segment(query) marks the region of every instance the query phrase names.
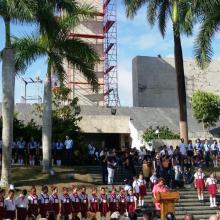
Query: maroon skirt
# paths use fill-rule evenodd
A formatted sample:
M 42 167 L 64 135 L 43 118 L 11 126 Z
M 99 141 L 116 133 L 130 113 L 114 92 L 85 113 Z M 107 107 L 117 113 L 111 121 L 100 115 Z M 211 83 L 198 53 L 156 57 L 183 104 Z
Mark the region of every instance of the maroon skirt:
M 126 203 L 124 202 L 119 202 L 118 209 L 118 210 L 121 216 L 122 215 L 126 212 Z
M 196 179 L 196 188 L 199 189 L 204 189 L 205 187 L 205 183 L 203 179 Z
M 46 218 L 48 214 L 49 208 L 49 203 L 47 204 L 41 204 L 40 207 L 40 212 L 41 218 Z
M 146 194 L 146 186 L 145 185 L 141 185 L 140 187 L 139 185 L 139 193 L 141 197 L 146 196 L 147 192 Z
M 72 205 L 72 212 L 75 213 L 79 213 L 81 210 L 81 206 L 80 202 L 73 202 Z
M 62 203 L 61 206 L 61 214 L 63 215 L 67 214 L 65 215 L 70 215 L 72 212 L 72 207 L 71 203 Z
M 85 203 L 82 202 L 81 205 L 81 212 L 84 213 L 88 212 L 88 203 L 87 202 Z
M 212 184 L 208 186 L 208 191 L 209 195 L 214 196 L 216 196 L 218 190 L 217 189 L 217 185 L 216 184 Z
M 28 208 L 28 216 L 31 217 L 34 215 L 36 217 L 37 217 L 39 213 L 38 210 L 38 204 L 30 204 Z
M 0 220 L 5 219 L 5 212 L 6 212 L 4 207 L 0 207 Z
M 60 208 L 59 203 L 53 203 L 52 202 L 50 211 L 52 211 L 56 214 L 54 215 L 58 215 L 60 211 Z
M 132 213 L 135 212 L 135 203 L 133 202 L 128 202 L 127 205 L 127 209 L 128 213 Z
M 16 211 L 6 211 L 6 219 L 8 219 L 12 220 L 16 218 Z
M 17 220 L 26 220 L 27 216 L 28 212 L 27 214 L 27 209 L 25 208 L 17 208 Z
M 109 211 L 112 212 L 116 212 L 118 210 L 117 205 L 117 203 L 115 202 L 109 202 Z
M 90 212 L 97 213 L 95 212 L 99 212 L 99 206 L 98 202 L 92 202 L 90 206 Z
M 104 202 L 100 203 L 99 210 L 100 212 L 105 214 L 108 213 L 109 209 L 108 208 L 108 204 L 106 203 L 102 203 Z

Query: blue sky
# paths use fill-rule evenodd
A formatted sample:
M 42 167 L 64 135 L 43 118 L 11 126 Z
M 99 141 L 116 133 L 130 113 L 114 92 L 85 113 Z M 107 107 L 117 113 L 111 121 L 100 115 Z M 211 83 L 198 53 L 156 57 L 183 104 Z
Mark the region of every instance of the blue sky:
M 121 0 L 118 3 L 118 67 L 119 89 L 119 93 L 121 105 L 126 106 L 132 106 L 132 60 L 136 55 L 156 56 L 160 54 L 164 57 L 173 57 L 173 47 L 172 30 L 170 24 L 168 27 L 165 39 L 162 38 L 157 27 L 152 29 L 147 22 L 146 17 L 145 8 L 142 8 L 138 13 L 136 17 L 132 20 L 127 19 L 125 15 L 125 10 Z M 37 76 L 44 77 L 46 69 L 46 63 L 43 59 L 38 61 L 27 70 L 25 77 L 31 77 L 35 78 Z M 190 37 L 183 36 L 182 41 L 183 53 L 185 58 L 191 58 L 193 55 L 193 46 L 194 36 Z M 35 28 L 30 26 L 23 26 L 12 25 L 12 33 L 17 36 L 21 36 L 30 32 Z M 21 97 L 24 93 L 24 86 L 18 78 L 16 81 L 16 92 L 15 94 L 16 102 L 20 102 Z M 213 44 L 215 54 L 214 59 L 220 59 L 220 34 L 217 34 Z M 0 20 L 0 47 L 2 50 L 4 43 L 4 29 L 2 20 Z M 37 95 L 37 91 L 30 86 L 28 89 L 28 95 L 32 94 Z M 194 30 L 198 30 L 197 26 Z M 43 92 L 41 88 L 39 92 Z M 1 66 L 0 68 L 0 74 L 1 72 Z M 1 83 L 1 76 L 0 81 Z

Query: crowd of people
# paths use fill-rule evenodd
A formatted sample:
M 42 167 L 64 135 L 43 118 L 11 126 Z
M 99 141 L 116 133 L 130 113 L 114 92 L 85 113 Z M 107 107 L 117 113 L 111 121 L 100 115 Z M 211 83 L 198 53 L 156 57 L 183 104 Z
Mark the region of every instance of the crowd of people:
M 12 146 L 12 164 L 27 165 L 33 166 L 38 165 L 40 165 L 42 160 L 42 146 L 41 142 L 38 141 L 31 137 L 30 141 L 25 141 L 21 136 L 18 140 L 14 141 L 14 142 Z M 65 141 L 57 140 L 58 141 L 53 141 L 52 146 L 52 156 L 54 163 L 55 164 L 59 166 L 64 165 L 72 165 L 73 159 L 74 141 L 67 136 L 66 135 Z M 0 141 L 0 164 L 1 166 L 2 148 L 2 141 Z

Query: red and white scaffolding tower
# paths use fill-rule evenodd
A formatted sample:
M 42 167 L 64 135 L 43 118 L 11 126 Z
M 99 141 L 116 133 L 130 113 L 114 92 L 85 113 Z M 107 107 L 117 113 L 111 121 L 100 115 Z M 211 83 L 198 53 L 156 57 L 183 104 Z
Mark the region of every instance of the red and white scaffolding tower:
M 108 106 L 119 106 L 120 104 L 118 92 L 118 85 L 117 52 L 117 0 L 104 0 L 103 4 L 104 24 L 103 30 L 104 36 L 104 94 L 105 104 Z
M 95 19 L 89 21 L 84 23 L 73 31 L 70 36 L 82 39 L 89 43 L 96 49 L 99 54 L 100 58 L 100 62 L 97 66 L 95 70 L 98 78 L 100 87 L 98 94 L 94 94 L 94 93 L 84 77 L 77 71 L 67 65 L 67 74 L 68 78 L 67 83 L 69 88 L 71 88 L 73 92 L 72 97 L 76 96 L 84 102 L 82 103 L 91 104 L 95 104 L 109 106 L 118 106 L 120 105 L 118 93 L 118 84 L 117 61 L 117 0 L 94 0 L 94 3 L 100 6 L 99 9 L 100 11 Z M 92 25 L 94 25 L 94 30 L 92 30 Z

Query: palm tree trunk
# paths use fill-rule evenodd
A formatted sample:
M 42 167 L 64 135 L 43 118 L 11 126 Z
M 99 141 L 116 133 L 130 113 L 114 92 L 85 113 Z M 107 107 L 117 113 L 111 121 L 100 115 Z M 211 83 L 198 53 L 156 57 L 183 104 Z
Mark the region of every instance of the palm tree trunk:
M 15 77 L 15 66 L 14 53 L 11 47 L 10 34 L 10 20 L 5 20 L 6 43 L 6 47 L 3 51 L 2 77 L 2 119 L 3 123 L 2 134 L 2 140 L 3 144 L 2 149 L 2 162 L 1 185 L 2 187 L 6 187 L 10 184 L 11 178 L 11 148 L 13 141 L 13 125 L 14 103 L 14 99 Z
M 176 71 L 177 89 L 178 93 L 179 109 L 179 115 L 180 119 L 179 122 L 180 132 L 180 136 L 182 139 L 183 137 L 186 144 L 188 141 L 188 132 L 187 117 L 187 113 L 186 94 L 185 82 L 184 69 L 183 58 L 181 42 L 179 31 L 174 27 L 173 29 L 174 39 L 174 47 L 175 65 Z
M 52 167 L 51 155 L 52 137 L 52 103 L 51 84 L 51 65 L 49 60 L 48 65 L 48 69 L 46 78 L 44 86 L 44 93 L 43 112 L 43 118 L 42 135 L 42 139 L 43 159 L 43 172 L 46 173 L 50 173 L 50 171 Z

